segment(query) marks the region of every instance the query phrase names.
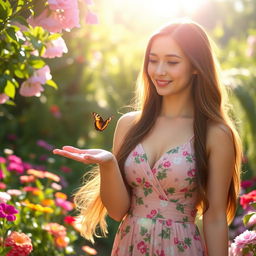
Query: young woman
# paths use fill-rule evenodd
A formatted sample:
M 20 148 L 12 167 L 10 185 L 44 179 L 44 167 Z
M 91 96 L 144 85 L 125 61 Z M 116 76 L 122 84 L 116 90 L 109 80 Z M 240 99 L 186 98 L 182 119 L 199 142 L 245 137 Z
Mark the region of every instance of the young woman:
M 91 241 L 97 224 L 106 232 L 106 224 L 104 218 L 107 212 L 114 220 L 121 221 L 115 240 L 111 256 L 172 256 L 183 255 L 198 256 L 202 255 L 215 256 L 228 256 L 228 226 L 235 213 L 237 196 L 239 192 L 241 153 L 241 145 L 238 134 L 228 114 L 225 92 L 218 78 L 216 63 L 208 36 L 202 27 L 194 22 L 186 20 L 168 24 L 155 33 L 150 39 L 146 50 L 143 68 L 139 85 L 140 105 L 138 111 L 127 113 L 119 119 L 115 132 L 112 153 L 101 149 L 88 149 L 83 150 L 68 146 L 54 150 L 54 153 L 88 164 L 97 163 L 100 171 L 94 173 L 94 177 L 76 193 L 75 202 L 80 213 L 80 221 L 82 225 L 82 235 Z M 198 210 L 203 214 L 204 243 L 194 222 Z

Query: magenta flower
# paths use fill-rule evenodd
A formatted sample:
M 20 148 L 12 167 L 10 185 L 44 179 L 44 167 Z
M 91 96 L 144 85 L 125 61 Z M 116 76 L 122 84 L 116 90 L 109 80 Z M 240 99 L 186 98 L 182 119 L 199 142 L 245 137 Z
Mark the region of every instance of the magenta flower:
M 96 14 L 90 11 L 88 11 L 86 17 L 86 23 L 89 24 L 94 25 L 92 24 L 97 24 L 99 23 L 98 18 Z
M 50 144 L 43 140 L 38 140 L 37 143 L 37 145 L 47 150 L 52 151 L 54 148 L 54 146 L 50 145 Z
M 5 93 L 1 93 L 0 96 L 0 104 L 4 104 L 7 100 L 8 102 L 9 97 L 9 95 L 8 97 Z
M 7 158 L 9 162 L 13 162 L 19 164 L 23 163 L 22 162 L 22 159 L 19 157 L 15 155 L 11 155 L 7 157 Z
M 5 158 L 0 156 L 0 163 L 6 163 L 6 162 Z
M 17 216 L 13 215 L 18 213 L 18 211 L 14 206 L 6 204 L 7 203 L 0 203 L 0 218 L 4 218 L 8 220 L 6 221 L 15 221 Z
M 20 174 L 22 174 L 24 172 L 24 168 L 22 164 L 19 164 L 14 162 L 10 162 L 7 168 L 9 171 L 14 171 Z
M 0 169 L 0 179 L 4 179 L 5 176 L 3 171 Z
M 50 42 L 46 44 L 46 50 L 43 56 L 45 58 L 50 58 L 61 57 L 63 54 L 68 52 L 67 46 L 66 46 L 65 42 L 62 37 L 60 37 L 55 40 L 51 41 Z

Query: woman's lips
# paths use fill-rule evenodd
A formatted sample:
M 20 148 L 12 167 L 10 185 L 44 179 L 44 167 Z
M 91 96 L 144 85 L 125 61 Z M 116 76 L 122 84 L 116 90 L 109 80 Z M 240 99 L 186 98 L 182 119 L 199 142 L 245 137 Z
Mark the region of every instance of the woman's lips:
M 155 80 L 157 85 L 157 86 L 162 87 L 164 87 L 168 85 L 173 81 L 171 80 Z

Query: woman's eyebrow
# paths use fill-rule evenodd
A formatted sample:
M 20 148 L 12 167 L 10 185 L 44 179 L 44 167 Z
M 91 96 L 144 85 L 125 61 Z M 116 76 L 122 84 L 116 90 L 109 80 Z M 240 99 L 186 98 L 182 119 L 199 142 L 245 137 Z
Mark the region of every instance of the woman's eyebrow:
M 173 57 L 182 58 L 182 57 L 175 54 L 168 54 L 164 56 L 169 57 Z M 157 56 L 157 54 L 153 53 L 149 53 L 149 55 L 153 56 Z

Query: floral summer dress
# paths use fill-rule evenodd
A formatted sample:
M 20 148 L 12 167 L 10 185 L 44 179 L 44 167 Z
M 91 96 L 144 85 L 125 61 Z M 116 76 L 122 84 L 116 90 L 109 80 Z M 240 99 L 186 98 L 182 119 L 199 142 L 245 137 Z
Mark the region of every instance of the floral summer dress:
M 164 153 L 151 169 L 147 160 L 147 156 L 143 148 L 142 144 L 138 144 L 130 154 L 125 163 L 125 174 L 128 182 L 132 189 L 132 197 L 131 206 L 129 212 L 122 221 L 117 232 L 114 243 L 111 256 L 175 256 L 179 255 L 190 256 L 201 256 L 206 255 L 202 241 L 197 227 L 194 223 L 196 214 L 195 203 L 196 199 L 195 166 L 194 149 L 192 143 L 193 136 L 189 141 Z

